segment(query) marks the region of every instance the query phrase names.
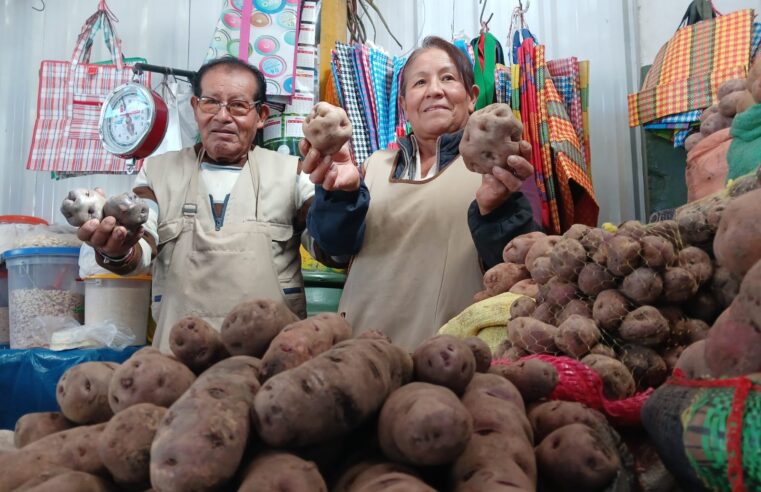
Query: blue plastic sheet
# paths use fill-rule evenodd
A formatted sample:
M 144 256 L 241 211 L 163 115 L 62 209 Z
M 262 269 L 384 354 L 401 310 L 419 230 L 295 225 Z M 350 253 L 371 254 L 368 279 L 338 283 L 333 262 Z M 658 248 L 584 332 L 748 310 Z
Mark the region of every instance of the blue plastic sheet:
M 45 349 L 10 349 L 0 344 L 0 429 L 13 429 L 18 418 L 27 413 L 45 411 L 58 411 L 55 393 L 57 383 L 62 374 L 69 368 L 80 363 L 92 361 L 107 361 L 121 363 L 142 347 L 129 347 L 123 350 L 117 350 L 105 348 L 93 349 L 78 349 L 62 351 L 53 351 Z

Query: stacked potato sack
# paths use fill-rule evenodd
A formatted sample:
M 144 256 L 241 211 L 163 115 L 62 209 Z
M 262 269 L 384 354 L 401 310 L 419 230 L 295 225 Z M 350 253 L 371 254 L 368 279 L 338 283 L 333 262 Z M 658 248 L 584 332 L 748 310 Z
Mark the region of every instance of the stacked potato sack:
M 60 412 L 29 414 L 18 420 L 15 434 L 17 450 L 0 455 L 0 490 L 110 491 L 115 490 L 192 491 L 326 491 L 330 488 L 343 491 L 536 490 L 538 481 L 532 432 L 520 393 L 507 379 L 487 373 L 491 363 L 491 350 L 481 339 L 438 336 L 427 340 L 411 355 L 378 332 L 368 332 L 351 339 L 351 327 L 338 315 L 325 313 L 299 321 L 283 304 L 261 299 L 241 303 L 229 313 L 219 332 L 199 318 L 186 317 L 174 325 L 170 334 L 171 355 L 146 347 L 121 364 L 89 362 L 68 369 L 56 388 Z

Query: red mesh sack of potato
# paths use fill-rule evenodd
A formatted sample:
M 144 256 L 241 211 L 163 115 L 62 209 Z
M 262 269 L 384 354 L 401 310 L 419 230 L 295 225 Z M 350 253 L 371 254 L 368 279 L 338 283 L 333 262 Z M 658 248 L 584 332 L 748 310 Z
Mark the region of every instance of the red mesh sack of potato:
M 606 398 L 603 392 L 603 382 L 599 375 L 591 368 L 577 360 L 568 357 L 537 354 L 524 357 L 514 362 L 504 359 L 497 359 L 492 361 L 492 365 L 508 365 L 532 359 L 537 359 L 550 364 L 555 368 L 557 375 L 557 382 L 553 390 L 547 397 L 554 400 L 572 401 L 582 403 L 605 414 L 614 425 L 637 425 L 641 423 L 640 414 L 641 410 L 653 390 L 649 389 L 638 393 L 628 398 L 613 401 Z

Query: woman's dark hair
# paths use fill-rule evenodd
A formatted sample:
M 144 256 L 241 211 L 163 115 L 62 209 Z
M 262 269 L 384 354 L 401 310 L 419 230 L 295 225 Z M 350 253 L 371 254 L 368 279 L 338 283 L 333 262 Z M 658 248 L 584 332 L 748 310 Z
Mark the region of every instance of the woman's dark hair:
M 473 68 L 467 56 L 458 48 L 451 43 L 437 36 L 428 36 L 423 40 L 422 45 L 411 53 L 406 61 L 401 73 L 399 92 L 400 96 L 404 96 L 406 92 L 406 70 L 412 63 L 417 56 L 424 51 L 430 49 L 439 49 L 445 52 L 453 62 L 457 71 L 466 90 L 469 95 L 473 94 L 472 89 L 474 82 Z
M 254 100 L 261 104 L 266 102 L 266 81 L 261 71 L 255 67 L 237 58 L 231 56 L 227 56 L 209 61 L 200 67 L 192 81 L 193 94 L 197 97 L 201 97 L 201 81 L 205 74 L 211 69 L 222 66 L 230 70 L 235 69 L 240 69 L 249 72 L 255 76 L 257 88 L 254 96 Z

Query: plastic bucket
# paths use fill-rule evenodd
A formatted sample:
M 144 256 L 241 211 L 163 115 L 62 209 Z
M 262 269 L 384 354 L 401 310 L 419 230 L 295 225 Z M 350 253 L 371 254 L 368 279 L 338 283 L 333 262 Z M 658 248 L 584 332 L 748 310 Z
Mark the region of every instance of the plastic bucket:
M 305 294 L 307 305 L 307 314 L 310 316 L 323 312 L 337 312 L 345 281 L 346 275 L 341 273 L 321 271 L 304 270 L 302 272 L 304 280 L 305 290 Z
M 19 215 L 0 215 L 0 254 L 15 247 L 16 242 L 25 234 L 36 227 L 41 225 L 46 226 L 49 224 L 43 219 L 31 216 Z
M 143 346 L 146 342 L 146 335 L 151 297 L 151 277 L 147 275 L 126 277 L 110 274 L 99 274 L 84 279 L 86 300 L 85 325 L 94 325 L 106 322 L 114 323 L 118 327 L 128 327 L 136 336 L 135 344 Z
M 42 317 L 59 318 L 72 317 L 81 323 L 84 318 L 84 295 L 82 283 L 77 281 L 79 248 L 65 247 L 48 247 L 44 248 L 23 248 L 6 251 L 3 256 L 8 273 L 8 295 L 10 344 L 11 348 L 45 347 L 49 342 L 49 332 L 39 326 Z
M 9 323 L 8 292 L 8 273 L 3 262 L 0 266 L 0 345 L 8 345 L 10 340 Z

